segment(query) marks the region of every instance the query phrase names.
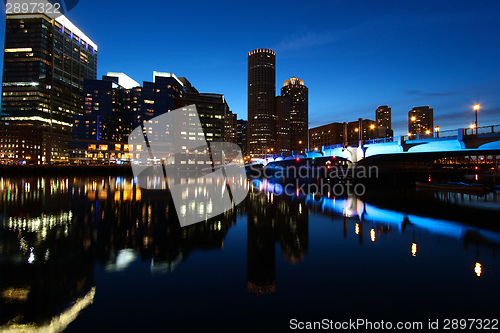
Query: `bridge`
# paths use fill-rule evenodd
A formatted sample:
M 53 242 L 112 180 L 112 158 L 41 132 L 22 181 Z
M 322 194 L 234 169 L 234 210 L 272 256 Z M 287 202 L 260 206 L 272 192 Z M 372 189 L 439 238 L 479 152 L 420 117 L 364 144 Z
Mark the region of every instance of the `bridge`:
M 360 140 L 357 144 L 351 145 L 345 143 L 319 147 L 313 150 L 306 150 L 302 153 L 271 155 L 256 162 L 266 165 L 273 162 L 298 159 L 322 157 L 340 157 L 352 163 L 371 164 L 384 159 L 412 160 L 430 159 L 437 159 L 450 156 L 500 155 L 500 125 L 482 126 L 476 129 L 464 128 L 427 134 L 421 134 L 366 140 Z

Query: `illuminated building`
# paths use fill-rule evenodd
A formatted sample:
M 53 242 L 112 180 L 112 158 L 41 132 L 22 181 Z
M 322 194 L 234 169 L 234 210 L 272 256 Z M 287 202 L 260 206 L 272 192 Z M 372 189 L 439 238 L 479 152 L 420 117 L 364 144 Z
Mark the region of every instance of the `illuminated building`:
M 84 89 L 85 103 L 83 115 L 75 117 L 74 123 L 73 138 L 70 144 L 70 150 L 71 160 L 75 162 L 82 161 L 94 163 L 105 163 L 116 160 L 129 161 L 132 156 L 127 143 L 128 136 L 137 126 L 142 126 L 145 133 L 158 132 L 152 130 L 153 126 L 151 119 L 178 108 L 194 104 L 196 105 L 201 124 L 205 134 L 206 141 L 227 141 L 236 143 L 236 115 L 231 112 L 223 94 L 217 94 L 199 93 L 185 77 L 177 78 L 173 73 L 155 72 L 153 74 L 153 82 L 144 82 L 142 87 L 135 81 L 123 73 L 109 72 L 100 80 L 86 80 Z M 157 142 L 162 140 L 158 138 L 148 138 Z
M 420 107 L 414 107 L 408 114 L 408 132 L 410 135 L 421 134 L 429 134 L 434 131 L 433 114 L 433 109 L 428 106 L 422 106 Z
M 76 115 L 73 120 L 72 139 L 69 144 L 69 156 L 71 162 L 107 162 L 111 160 L 118 160 L 124 158 L 126 144 L 122 142 L 132 130 L 133 125 L 141 119 L 141 109 L 135 105 L 142 105 L 142 100 L 138 100 L 136 96 L 141 96 L 142 90 L 138 83 L 123 73 L 109 73 L 100 80 L 94 80 L 88 79 L 84 80 L 84 106 L 82 115 Z
M 43 134 L 42 129 L 33 126 L 13 125 L 8 125 L 0 124 L 0 163 L 7 163 L 13 162 L 20 163 L 33 164 L 37 165 L 42 163 L 42 159 Z
M 84 106 L 82 115 L 76 115 L 73 120 L 73 128 L 72 135 L 73 139 L 88 140 L 110 140 L 114 139 L 113 108 L 113 98 L 112 81 L 100 80 L 84 80 Z
M 278 154 L 281 153 L 289 153 L 291 149 L 291 145 L 290 140 L 291 140 L 290 121 L 291 99 L 287 97 L 277 96 L 275 100 L 275 139 L 274 152 Z
M 360 140 L 366 140 L 378 138 L 380 137 L 378 128 L 376 122 L 372 120 L 359 118 L 357 121 L 346 123 L 332 123 L 310 129 L 310 148 L 313 149 L 336 144 L 342 144 L 357 145 Z
M 247 146 L 247 133 L 248 121 L 242 119 L 238 119 L 237 122 L 237 143 L 240 147 L 242 151 L 243 156 L 247 156 L 248 155 Z
M 83 82 L 85 78 L 95 79 L 97 68 L 97 46 L 83 32 L 63 15 L 53 19 L 43 14 L 34 14 L 7 14 L 6 21 L 1 110 L 1 121 L 10 125 L 30 125 L 43 130 L 42 163 L 50 163 L 54 161 L 65 161 L 67 157 L 67 143 L 71 136 L 73 115 L 83 114 Z
M 347 141 L 351 144 L 357 144 L 361 140 L 368 140 L 372 139 L 379 138 L 379 133 L 376 122 L 372 120 L 359 118 L 357 121 L 347 123 Z
M 308 132 L 308 88 L 304 85 L 304 81 L 295 77 L 292 77 L 284 82 L 284 84 L 281 90 L 281 96 L 290 98 L 289 120 L 290 124 L 290 150 L 297 152 L 302 151 L 307 148 Z
M 266 154 L 266 150 L 274 147 L 274 131 L 275 127 L 274 118 L 274 103 L 276 87 L 275 80 L 276 73 L 275 66 L 276 53 L 269 49 L 257 49 L 248 53 L 248 140 L 249 154 L 262 157 Z
M 229 142 L 237 144 L 237 115 L 233 113 L 229 110 L 227 114 L 226 112 L 225 121 L 225 129 L 224 140 L 225 142 Z
M 326 146 L 343 143 L 344 141 L 344 123 L 333 123 L 309 129 L 310 135 L 310 145 L 311 149 L 318 147 Z
M 393 133 L 391 121 L 391 108 L 387 105 L 381 105 L 383 106 L 378 106 L 378 107 L 375 112 L 376 112 L 376 119 L 377 127 L 379 131 L 379 136 L 382 137 L 392 137 Z
M 141 119 L 143 122 L 160 115 L 175 109 L 175 98 L 183 97 L 184 89 L 184 84 L 172 73 L 158 72 L 154 71 L 153 74 L 153 82 L 143 82 L 142 95 L 143 104 L 142 105 Z
M 206 141 L 225 141 L 226 127 L 226 117 L 234 117 L 230 110 L 224 95 L 222 94 L 194 93 L 190 93 L 186 92 L 182 98 L 175 98 L 175 108 L 179 108 L 190 105 L 195 104 L 200 120 L 200 122 L 205 134 Z M 235 135 L 233 129 L 230 135 Z

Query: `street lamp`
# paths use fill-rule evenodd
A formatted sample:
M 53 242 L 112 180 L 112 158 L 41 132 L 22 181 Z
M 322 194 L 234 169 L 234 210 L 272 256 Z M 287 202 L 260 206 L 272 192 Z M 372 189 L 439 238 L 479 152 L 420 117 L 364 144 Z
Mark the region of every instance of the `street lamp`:
M 436 137 L 439 138 L 439 134 L 440 128 L 441 127 L 437 126 L 433 129 L 435 130 Z
M 478 115 L 478 111 L 480 107 L 480 105 L 479 104 L 475 104 L 473 108 L 475 111 L 475 120 L 476 136 L 478 133 L 478 128 L 477 121 Z

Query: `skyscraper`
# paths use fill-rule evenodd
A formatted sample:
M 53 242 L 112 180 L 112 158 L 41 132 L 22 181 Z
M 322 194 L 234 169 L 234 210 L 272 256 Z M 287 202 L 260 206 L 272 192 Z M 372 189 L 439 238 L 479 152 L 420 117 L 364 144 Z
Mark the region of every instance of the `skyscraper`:
M 417 134 L 428 134 L 432 133 L 434 129 L 433 122 L 433 109 L 428 106 L 423 106 L 419 107 L 414 107 L 408 114 L 408 134 L 409 136 Z
M 230 142 L 236 144 L 238 139 L 237 136 L 237 115 L 231 111 L 229 110 L 228 110 L 225 116 L 225 126 L 224 141 L 226 142 Z
M 275 99 L 275 146 L 272 151 L 277 154 L 285 153 L 285 154 L 290 152 L 290 139 L 291 135 L 290 130 L 290 120 L 291 100 L 289 97 L 277 96 Z
M 84 78 L 95 79 L 97 68 L 97 46 L 86 35 L 64 16 L 60 16 L 54 19 L 44 14 L 34 13 L 30 14 L 7 14 L 6 21 L 3 78 L 3 91 L 1 105 L 1 122 L 12 125 L 28 125 L 43 128 L 43 146 L 42 163 L 67 160 L 67 143 L 71 135 L 73 115 L 82 114 L 83 104 L 83 82 Z
M 266 153 L 267 149 L 274 148 L 274 141 L 275 123 L 274 118 L 275 80 L 275 52 L 269 49 L 257 49 L 248 53 L 248 136 L 249 154 L 259 157 L 263 157 Z
M 283 86 L 281 89 L 281 96 L 288 97 L 290 98 L 290 149 L 295 152 L 302 151 L 307 148 L 308 136 L 308 88 L 304 85 L 304 81 L 295 77 L 293 77 L 285 81 Z
M 376 110 L 376 121 L 379 132 L 379 136 L 382 137 L 392 137 L 393 135 L 392 127 L 391 122 L 391 108 L 387 105 L 378 106 Z
M 243 156 L 247 156 L 248 155 L 247 148 L 247 133 L 248 121 L 242 119 L 238 119 L 237 122 L 237 144 L 241 147 Z

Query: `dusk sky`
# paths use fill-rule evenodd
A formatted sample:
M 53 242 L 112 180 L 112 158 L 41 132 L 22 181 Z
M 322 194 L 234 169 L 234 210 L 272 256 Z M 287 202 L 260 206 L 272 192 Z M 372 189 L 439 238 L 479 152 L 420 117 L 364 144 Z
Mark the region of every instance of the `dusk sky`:
M 376 106 L 388 104 L 392 107 L 393 125 L 396 135 L 407 134 L 407 113 L 414 106 L 430 105 L 434 110 L 434 123 L 443 130 L 467 127 L 474 122 L 473 104 L 480 103 L 478 126 L 500 124 L 500 2 L 496 0 L 486 1 L 288 1 L 153 1 L 81 0 L 66 16 L 98 45 L 98 78 L 109 71 L 124 72 L 140 83 L 152 80 L 152 71 L 172 72 L 178 76 L 185 76 L 201 92 L 224 94 L 232 111 L 247 120 L 247 53 L 255 48 L 270 48 L 276 51 L 277 95 L 285 80 L 293 76 L 303 79 L 309 90 L 309 121 L 311 127 L 333 122 L 353 121 L 362 118 L 374 119 Z M 2 49 L 4 44 L 5 15 L 0 21 Z

